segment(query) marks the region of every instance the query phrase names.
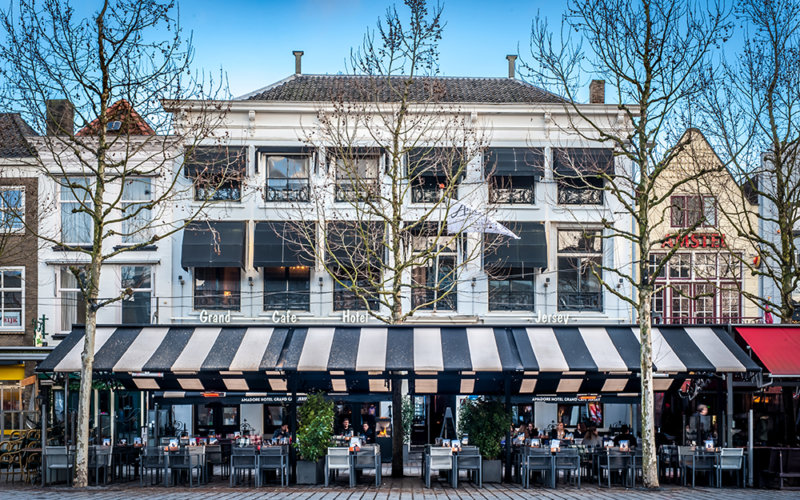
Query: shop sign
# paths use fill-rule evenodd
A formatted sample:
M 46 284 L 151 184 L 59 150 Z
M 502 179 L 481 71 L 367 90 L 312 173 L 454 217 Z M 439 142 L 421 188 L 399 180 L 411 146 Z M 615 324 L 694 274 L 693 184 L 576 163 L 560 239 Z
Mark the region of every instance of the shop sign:
M 292 402 L 292 396 L 272 395 L 266 396 L 249 396 L 241 397 L 241 403 L 248 404 L 246 403 L 267 404 L 287 404 Z M 307 396 L 305 395 L 298 395 L 297 398 L 298 403 L 306 402 Z
M 560 323 L 567 324 L 569 319 L 569 314 L 545 314 L 540 311 L 537 311 L 533 319 L 533 322 L 538 323 Z
M 199 318 L 201 323 L 231 323 L 231 318 L 230 311 L 226 311 L 225 313 L 216 313 L 210 312 L 206 310 L 201 310 Z
M 17 311 L 13 312 L 6 311 L 3 318 L 3 327 L 19 327 L 21 322 L 21 312 Z
M 728 248 L 725 239 L 725 235 L 718 233 L 690 233 L 682 236 L 678 235 L 671 235 L 666 237 L 662 244 L 662 248 L 672 248 L 676 246 L 683 248 Z
M 368 316 L 367 313 L 357 312 L 353 312 L 349 310 L 345 310 L 342 314 L 342 323 L 367 323 Z
M 600 402 L 600 395 L 586 395 L 566 396 L 554 395 L 550 396 L 544 395 L 539 396 L 533 396 L 531 399 L 532 402 L 561 403 L 585 403 Z
M 297 323 L 298 320 L 297 315 L 287 310 L 284 312 L 274 311 L 271 316 L 272 323 L 279 323 L 283 324 L 290 323 Z

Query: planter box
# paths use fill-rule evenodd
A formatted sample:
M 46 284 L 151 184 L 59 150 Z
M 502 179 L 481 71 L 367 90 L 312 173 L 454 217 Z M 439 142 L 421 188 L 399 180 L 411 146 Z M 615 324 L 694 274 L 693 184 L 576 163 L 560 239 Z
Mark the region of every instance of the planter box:
M 482 462 L 482 479 L 484 483 L 498 483 L 502 482 L 502 464 L 501 460 L 484 460 Z
M 324 459 L 314 462 L 302 460 L 298 460 L 296 468 L 297 484 L 304 484 L 308 485 L 323 484 L 324 480 Z

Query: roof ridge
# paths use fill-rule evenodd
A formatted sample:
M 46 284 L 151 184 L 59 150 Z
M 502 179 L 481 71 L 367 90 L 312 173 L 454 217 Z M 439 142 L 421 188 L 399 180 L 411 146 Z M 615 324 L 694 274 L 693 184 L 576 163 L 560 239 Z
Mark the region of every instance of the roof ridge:
M 293 74 L 283 79 L 253 91 L 234 98 L 234 100 L 247 100 L 252 97 L 282 85 L 297 78 L 298 76 L 302 76 L 304 75 Z

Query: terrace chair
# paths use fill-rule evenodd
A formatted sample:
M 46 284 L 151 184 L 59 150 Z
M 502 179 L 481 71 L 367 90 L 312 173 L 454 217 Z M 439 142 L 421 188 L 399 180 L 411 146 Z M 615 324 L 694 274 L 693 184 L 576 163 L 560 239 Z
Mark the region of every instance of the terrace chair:
M 214 475 L 214 466 L 219 465 L 221 473 L 224 477 L 227 463 L 223 456 L 221 445 L 217 444 L 217 445 L 205 445 L 206 466 L 207 470 L 206 475 L 207 478 Z
M 457 486 L 459 472 L 463 470 L 468 471 L 468 478 L 470 474 L 479 488 L 482 488 L 482 459 L 479 448 L 476 446 L 464 446 L 458 455 L 457 466 L 458 470 L 454 472 L 455 475 L 454 480 L 456 488 Z
M 5 474 L 7 483 L 10 476 L 13 483 L 15 482 L 17 474 L 22 475 L 21 457 L 21 453 L 17 450 L 12 451 L 9 446 L 6 451 L 0 451 L 0 474 Z
M 712 454 L 698 453 L 696 450 L 691 456 L 691 460 L 686 460 L 684 467 L 686 469 L 691 469 L 692 473 L 692 488 L 694 488 L 696 483 L 696 474 L 699 472 L 704 473 L 708 473 L 709 477 L 709 483 L 713 484 L 715 468 L 715 456 Z
M 601 455 L 598 466 L 598 486 L 602 486 L 603 471 L 606 471 L 607 477 L 607 487 L 611 488 L 611 479 L 612 473 L 617 472 L 623 480 L 623 485 L 627 487 L 628 477 L 630 474 L 630 456 L 617 450 L 608 450 L 603 457 Z
M 439 447 L 435 446 L 429 448 L 425 458 L 425 483 L 427 488 L 430 488 L 431 478 L 431 474 L 433 470 L 440 471 L 450 471 L 452 483 L 452 474 L 457 473 L 457 471 L 453 471 L 452 448 L 448 447 Z
M 143 486 L 145 477 L 148 470 L 156 472 L 156 483 L 150 482 L 150 485 L 157 484 L 160 480 L 161 473 L 164 471 L 165 461 L 165 457 L 160 447 L 148 446 L 143 448 L 140 462 L 141 468 L 140 481 L 140 485 Z
M 684 487 L 686 484 L 686 477 L 687 465 L 693 462 L 694 453 L 690 446 L 678 446 L 677 448 L 678 462 L 678 466 L 680 470 L 681 483 Z
M 675 445 L 662 445 L 659 455 L 659 465 L 658 463 L 659 476 L 664 479 L 670 478 L 674 481 L 677 477 L 679 475 L 680 463 L 678 455 L 678 447 Z
M 353 467 L 355 473 L 365 470 L 375 470 L 375 483 L 376 487 L 379 487 L 381 483 L 381 468 L 380 447 L 376 444 L 369 444 L 363 446 L 360 451 L 356 452 L 353 458 Z
M 349 486 L 354 488 L 354 474 L 352 458 L 347 447 L 328 447 L 328 452 L 325 461 L 325 487 L 329 485 L 331 472 L 336 473 L 341 470 L 345 470 L 348 472 L 349 480 Z
M 111 450 L 111 446 L 104 446 L 92 445 L 89 450 L 89 460 L 88 469 L 94 472 L 95 480 L 95 484 L 99 484 L 98 474 L 102 470 L 104 479 L 103 484 L 108 484 L 108 478 L 111 468 L 111 461 L 112 457 Z
M 258 475 L 256 483 L 257 487 L 261 485 L 262 481 L 263 472 L 269 470 L 275 470 L 280 480 L 281 486 L 287 486 L 289 481 L 288 454 L 284 453 L 283 447 L 275 446 L 270 447 L 262 447 L 258 456 Z
M 555 465 L 554 463 L 555 475 L 554 482 L 557 482 L 558 476 L 558 471 L 565 471 L 568 475 L 568 480 L 572 480 L 573 472 L 576 477 L 577 487 L 580 488 L 581 482 L 581 460 L 578 448 L 564 448 L 555 455 Z
M 632 480 L 632 486 L 635 487 L 636 483 L 637 477 L 643 477 L 643 453 L 641 448 L 637 448 L 633 454 L 632 461 L 630 465 L 630 469 Z M 658 469 L 658 462 L 657 467 Z
M 238 482 L 238 474 L 247 470 L 248 474 L 252 471 L 257 471 L 258 464 L 257 460 L 256 449 L 253 447 L 234 447 L 231 449 L 230 466 L 230 485 L 233 486 Z
M 67 448 L 63 446 L 45 446 L 44 451 L 46 470 L 46 485 L 49 481 L 51 472 L 59 473 L 61 471 L 66 471 L 67 479 L 68 484 L 71 486 L 74 467 L 74 447 Z
M 186 471 L 188 476 L 190 489 L 193 484 L 194 471 L 198 472 L 197 484 L 203 481 L 204 459 L 204 451 L 202 446 L 186 446 L 181 448 L 178 452 L 170 453 L 168 459 L 169 461 L 168 466 L 171 472 L 179 472 Z
M 742 487 L 744 487 L 744 476 L 742 472 L 744 464 L 744 449 L 740 448 L 722 448 L 720 451 L 719 462 L 715 465 L 717 481 L 717 487 L 721 487 L 722 483 L 722 475 L 723 471 L 736 471 L 737 486 L 741 482 Z
M 521 461 L 522 477 L 522 483 L 524 488 L 529 488 L 531 475 L 541 471 L 543 478 L 543 483 L 546 479 L 548 474 L 553 475 L 553 458 L 549 448 L 538 448 L 526 447 Z

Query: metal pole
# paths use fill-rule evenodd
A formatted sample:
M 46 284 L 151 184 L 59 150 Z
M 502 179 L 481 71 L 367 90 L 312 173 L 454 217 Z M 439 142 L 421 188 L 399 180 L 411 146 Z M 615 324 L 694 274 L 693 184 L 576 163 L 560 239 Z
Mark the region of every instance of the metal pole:
M 511 444 L 510 422 L 505 422 L 506 433 L 505 444 L 505 482 L 512 482 Z M 506 412 L 511 413 L 511 398 L 510 379 L 507 374 L 504 381 L 505 405 Z
M 44 452 L 45 448 L 47 445 L 47 423 L 49 395 L 49 387 L 42 387 L 40 394 L 42 398 L 42 403 L 40 407 L 41 415 L 41 447 L 42 451 L 41 456 L 41 484 L 43 488 L 45 485 L 45 477 L 47 469 L 46 466 L 46 456 Z
M 748 485 L 752 488 L 754 483 L 753 480 L 753 465 L 754 459 L 753 454 L 754 436 L 754 432 L 753 409 L 751 408 L 748 412 L 748 461 L 747 465 L 748 475 Z
M 70 437 L 69 412 L 69 398 L 68 400 L 69 393 L 68 389 L 69 379 L 69 373 L 67 373 L 65 377 L 64 398 L 64 433 L 65 449 L 67 449 L 70 441 Z
M 297 397 L 296 382 L 294 377 L 290 377 L 291 390 L 290 421 L 290 430 L 292 442 L 292 446 L 289 447 L 289 455 L 291 470 L 291 481 L 296 483 L 297 479 L 296 472 L 296 467 L 297 461 L 296 452 L 294 444 L 296 443 L 297 419 Z
M 727 447 L 733 447 L 733 422 L 734 424 L 733 415 L 733 374 L 731 373 L 726 374 L 727 396 L 726 406 L 727 418 Z
M 115 432 L 115 393 L 113 389 L 109 389 L 109 400 L 110 430 L 110 440 L 112 447 L 116 443 Z

